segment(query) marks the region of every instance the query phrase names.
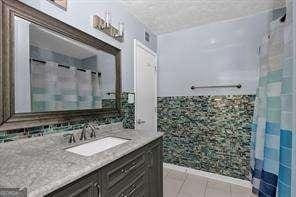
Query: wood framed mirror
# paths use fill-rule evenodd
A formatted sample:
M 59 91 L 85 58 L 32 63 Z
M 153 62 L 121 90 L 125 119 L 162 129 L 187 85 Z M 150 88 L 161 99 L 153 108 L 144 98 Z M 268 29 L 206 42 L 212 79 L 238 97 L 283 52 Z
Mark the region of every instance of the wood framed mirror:
M 121 50 L 94 37 L 24 4 L 16 0 L 0 0 L 0 7 L 1 11 L 0 30 L 1 39 L 0 52 L 0 90 L 1 94 L 0 101 L 0 130 L 6 130 L 74 121 L 93 119 L 109 116 L 117 116 L 121 114 Z

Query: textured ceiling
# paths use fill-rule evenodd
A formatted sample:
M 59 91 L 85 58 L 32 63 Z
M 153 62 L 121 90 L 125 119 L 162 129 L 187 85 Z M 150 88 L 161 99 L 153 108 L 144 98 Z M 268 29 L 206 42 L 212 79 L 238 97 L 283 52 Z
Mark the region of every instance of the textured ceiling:
M 283 7 L 285 4 L 285 0 L 121 0 L 127 7 L 130 12 L 156 34 L 161 34 L 176 31 L 181 29 L 188 28 L 218 21 L 236 18 L 251 15 L 256 13 L 274 8 Z

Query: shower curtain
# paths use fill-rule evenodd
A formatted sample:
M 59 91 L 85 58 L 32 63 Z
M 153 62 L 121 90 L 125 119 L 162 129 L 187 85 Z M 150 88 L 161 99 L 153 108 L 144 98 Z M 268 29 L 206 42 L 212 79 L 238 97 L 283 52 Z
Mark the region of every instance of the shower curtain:
M 86 70 L 78 69 L 73 66 L 68 67 L 60 66 L 54 62 L 42 62 L 31 60 L 31 96 L 32 100 L 31 104 L 32 112 L 57 111 L 68 110 L 91 109 L 100 108 L 102 100 L 101 92 L 100 76 L 91 72 L 91 70 Z
M 33 112 L 49 111 L 55 110 L 56 109 L 56 105 L 54 95 L 56 95 L 56 82 L 58 77 L 57 73 L 58 75 L 57 69 L 58 71 L 58 65 L 52 62 L 48 62 L 45 64 L 41 62 L 35 61 L 31 61 L 31 100 L 32 100 L 31 104 L 31 108 Z
M 293 109 L 295 108 L 295 88 L 293 84 L 295 84 L 295 72 L 293 64 L 293 38 L 292 1 L 287 3 L 287 14 L 285 22 L 279 20 L 271 21 L 269 32 L 264 36 L 260 52 L 260 61 L 259 70 L 260 76 L 255 105 L 255 110 L 252 130 L 251 149 L 251 172 L 253 188 L 253 192 L 261 196 L 271 197 L 275 196 L 284 197 L 296 197 L 296 184 L 295 179 L 296 165 L 295 150 L 296 152 L 295 131 L 295 114 Z
M 78 101 L 78 108 L 81 109 L 90 109 L 92 106 L 92 80 L 91 71 L 89 70 L 84 71 L 78 71 L 77 74 L 77 81 L 78 81 L 77 85 Z
M 102 92 L 101 79 L 99 74 L 97 73 L 92 73 L 92 78 L 91 76 L 92 84 L 92 90 L 93 88 L 92 95 L 92 103 L 93 101 L 92 106 L 95 108 L 102 108 Z
M 77 105 L 78 99 L 77 91 L 76 72 L 76 68 L 72 66 L 68 68 L 64 67 L 61 67 L 57 66 L 57 77 L 58 75 L 56 82 L 56 92 L 54 101 L 56 105 L 55 111 L 56 110 L 62 111 L 65 110 L 70 110 L 77 109 Z

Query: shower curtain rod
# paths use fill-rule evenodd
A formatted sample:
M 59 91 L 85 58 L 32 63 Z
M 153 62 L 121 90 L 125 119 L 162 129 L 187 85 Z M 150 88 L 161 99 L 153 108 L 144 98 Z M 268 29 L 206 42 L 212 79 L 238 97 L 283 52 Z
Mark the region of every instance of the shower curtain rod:
M 46 64 L 46 61 L 39 60 L 31 58 L 30 59 L 30 60 L 45 64 Z M 65 68 L 70 69 L 70 66 L 66 66 L 61 64 L 58 64 L 59 67 L 61 67 Z M 99 78 L 100 76 L 101 78 L 101 73 L 99 72 L 97 72 L 91 71 L 92 74 L 97 74 Z M 77 68 L 78 71 L 86 72 L 86 70 L 85 69 Z
M 192 86 L 190 87 L 192 91 L 193 90 L 201 88 L 236 88 L 240 89 L 242 86 L 241 84 L 237 84 L 235 85 L 222 85 L 218 86 L 220 85 L 212 86 Z

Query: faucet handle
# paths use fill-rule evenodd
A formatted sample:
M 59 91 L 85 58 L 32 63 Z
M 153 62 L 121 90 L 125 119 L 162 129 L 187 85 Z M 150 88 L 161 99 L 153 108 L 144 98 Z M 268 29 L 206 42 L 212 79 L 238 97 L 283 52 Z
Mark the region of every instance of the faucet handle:
M 90 135 L 91 138 L 96 138 L 96 134 L 95 131 L 92 131 Z
M 90 122 L 89 125 L 91 127 L 94 129 L 99 129 L 99 124 L 95 122 Z
M 69 137 L 69 140 L 68 143 L 72 144 L 71 143 L 75 143 L 76 142 L 75 135 L 73 133 L 68 133 L 63 135 L 64 138 Z M 69 136 L 70 136 L 70 137 Z
M 96 138 L 96 129 L 98 129 L 98 124 L 96 123 L 89 123 L 88 125 L 91 130 L 90 137 L 92 138 Z
M 88 127 L 84 126 L 86 127 L 83 127 L 80 137 L 80 140 L 86 140 L 87 139 L 86 134 L 86 130 L 87 132 L 86 128 Z

